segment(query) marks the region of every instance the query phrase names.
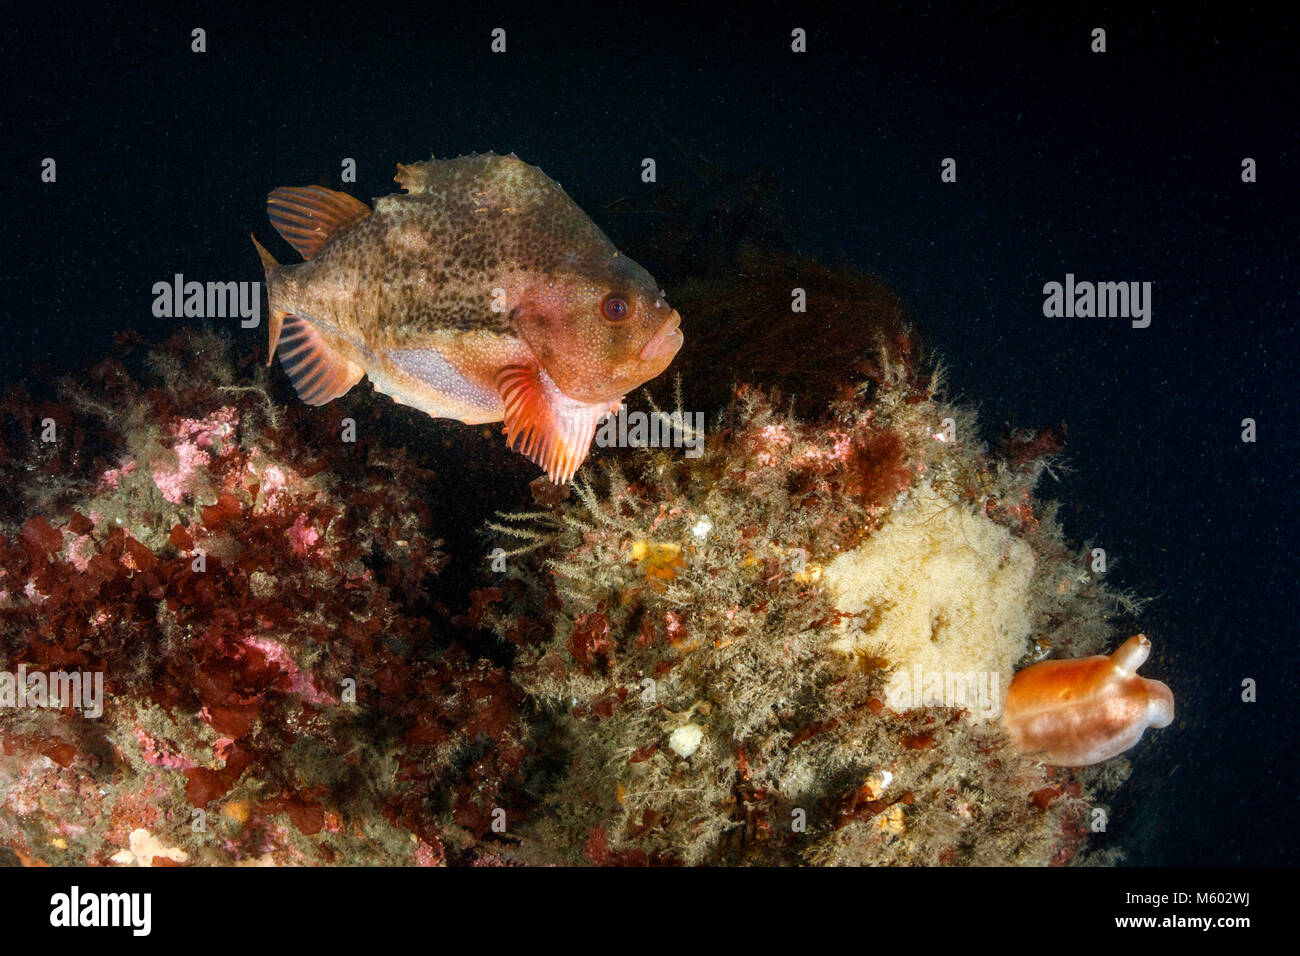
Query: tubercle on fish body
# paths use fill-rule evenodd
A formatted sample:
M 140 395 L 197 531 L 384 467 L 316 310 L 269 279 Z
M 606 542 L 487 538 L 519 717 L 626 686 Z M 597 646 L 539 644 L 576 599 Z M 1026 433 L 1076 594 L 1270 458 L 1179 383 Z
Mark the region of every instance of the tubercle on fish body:
M 1018 749 L 1054 766 L 1087 766 L 1112 758 L 1135 745 L 1148 727 L 1164 728 L 1173 721 L 1175 710 L 1173 694 L 1165 684 L 1136 674 L 1149 655 L 1152 643 L 1141 633 L 1129 639 L 1111 655 L 1041 662 L 1017 673 L 1009 685 L 1003 719 L 1004 728 Z

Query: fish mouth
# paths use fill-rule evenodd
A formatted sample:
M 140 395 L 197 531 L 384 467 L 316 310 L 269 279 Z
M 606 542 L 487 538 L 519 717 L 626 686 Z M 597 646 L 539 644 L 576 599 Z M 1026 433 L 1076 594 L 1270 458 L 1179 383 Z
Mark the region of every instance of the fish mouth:
M 640 359 L 646 362 L 662 361 L 667 364 L 680 348 L 685 339 L 680 329 L 680 316 L 674 309 L 668 318 L 641 350 Z

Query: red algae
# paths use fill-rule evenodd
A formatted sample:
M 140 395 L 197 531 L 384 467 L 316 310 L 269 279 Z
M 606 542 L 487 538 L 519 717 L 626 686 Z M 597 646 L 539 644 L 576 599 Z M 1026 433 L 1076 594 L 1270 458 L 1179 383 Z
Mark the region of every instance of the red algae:
M 102 715 L 77 706 L 0 710 L 0 841 L 34 863 L 120 863 L 131 858 L 128 836 L 142 828 L 177 852 L 166 862 L 397 863 L 471 862 L 498 811 L 519 819 L 526 811 L 519 787 L 526 733 L 519 710 L 524 696 L 497 666 L 438 640 L 436 627 L 455 627 L 428 599 L 426 588 L 445 564 L 430 508 L 420 499 L 421 473 L 401 452 L 359 438 L 355 445 L 322 440 L 319 424 L 273 406 L 260 385 L 233 389 L 214 384 L 232 379 L 221 341 L 188 335 L 152 352 L 149 363 L 168 374 L 129 373 L 122 362 L 103 363 L 97 373 L 106 390 L 90 404 L 74 389 L 45 411 L 86 454 L 43 451 L 61 480 L 38 499 L 14 500 L 0 530 L 0 659 L 29 673 L 77 672 L 103 680 Z M 9 396 L 0 413 L 22 422 L 31 417 L 22 397 Z M 5 466 L 25 467 L 11 454 Z

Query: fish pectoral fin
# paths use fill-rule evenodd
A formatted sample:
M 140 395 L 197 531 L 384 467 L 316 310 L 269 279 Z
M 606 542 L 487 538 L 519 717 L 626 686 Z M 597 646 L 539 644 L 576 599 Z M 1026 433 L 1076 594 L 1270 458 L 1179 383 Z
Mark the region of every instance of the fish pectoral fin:
M 321 335 L 309 322 L 294 314 L 285 314 L 277 349 L 281 364 L 290 378 L 301 400 L 312 405 L 322 405 L 344 394 L 365 375 L 362 368 L 339 354 L 329 346 Z
M 348 194 L 316 186 L 303 187 L 280 187 L 270 192 L 267 202 L 269 219 L 283 238 L 306 260 L 310 260 L 331 237 L 370 215 L 369 207 Z
M 609 402 L 589 404 L 576 401 L 565 396 L 540 366 L 530 364 L 506 366 L 497 373 L 495 381 L 505 407 L 504 424 L 508 444 L 545 470 L 553 483 L 563 484 L 569 481 L 588 455 L 597 425 L 610 409 Z

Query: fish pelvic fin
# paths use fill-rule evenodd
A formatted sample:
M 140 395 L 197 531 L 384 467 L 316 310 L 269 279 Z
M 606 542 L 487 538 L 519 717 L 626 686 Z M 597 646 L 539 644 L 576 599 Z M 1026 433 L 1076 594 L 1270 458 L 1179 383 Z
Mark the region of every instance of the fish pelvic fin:
M 282 364 L 301 400 L 310 405 L 319 406 L 343 395 L 364 376 L 364 370 L 332 348 L 318 330 L 302 317 L 289 313 L 281 313 L 275 321 L 283 321 L 283 333 L 279 338 L 277 350 Z
M 280 187 L 270 192 L 267 202 L 269 219 L 283 238 L 306 260 L 311 259 L 329 239 L 370 215 L 370 208 L 350 195 L 318 186 L 302 187 Z
M 564 484 L 570 480 L 588 455 L 598 423 L 611 409 L 610 403 L 587 404 L 569 398 L 563 394 L 542 368 L 532 364 L 506 366 L 497 373 L 495 383 L 505 405 L 504 428 L 509 446 L 540 466 L 555 484 Z

